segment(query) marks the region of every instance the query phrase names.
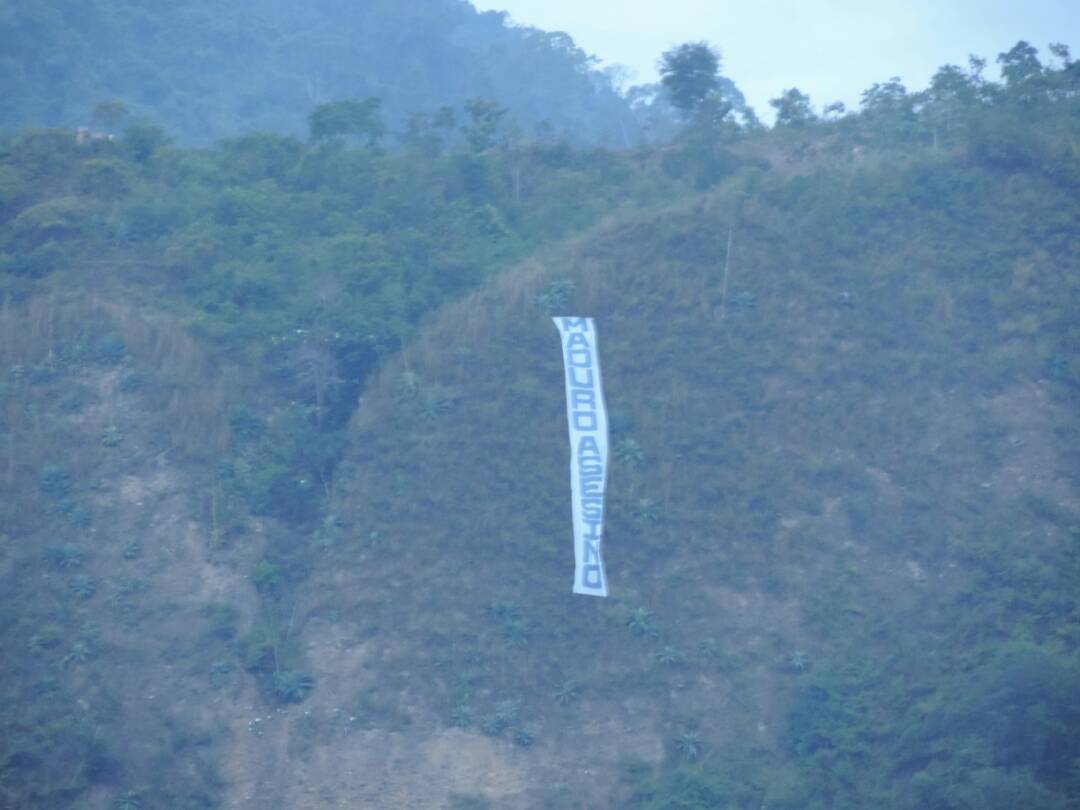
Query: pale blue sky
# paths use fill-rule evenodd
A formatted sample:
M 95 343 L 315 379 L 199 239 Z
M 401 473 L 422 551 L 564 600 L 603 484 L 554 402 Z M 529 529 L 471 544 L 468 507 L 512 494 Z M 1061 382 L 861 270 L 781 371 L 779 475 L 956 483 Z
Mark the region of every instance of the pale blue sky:
M 836 99 L 857 107 L 861 93 L 872 84 L 899 75 L 909 89 L 922 89 L 939 66 L 948 63 L 966 65 L 969 53 L 986 57 L 990 76 L 997 78 L 995 56 L 1023 38 L 1038 47 L 1045 62 L 1051 58 L 1046 46 L 1050 42 L 1063 42 L 1080 56 L 1080 0 L 863 0 L 628 0 L 472 0 L 479 10 L 507 10 L 515 23 L 568 32 L 584 50 L 602 59 L 605 65 L 622 64 L 636 71 L 634 84 L 656 80 L 655 64 L 662 51 L 685 41 L 705 40 L 722 49 L 724 74 L 734 80 L 760 115 L 771 118 L 767 102 L 789 86 L 808 92 L 817 108 Z

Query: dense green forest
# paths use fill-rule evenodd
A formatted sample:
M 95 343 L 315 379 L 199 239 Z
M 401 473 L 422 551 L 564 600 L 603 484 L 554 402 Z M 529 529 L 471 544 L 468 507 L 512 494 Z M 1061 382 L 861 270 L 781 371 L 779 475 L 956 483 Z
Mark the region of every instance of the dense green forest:
M 666 54 L 665 90 L 682 122 L 670 142 L 590 147 L 559 134 L 572 120 L 601 137 L 627 108 L 568 44 L 454 3 L 419 4 L 416 19 L 372 5 L 339 76 L 326 78 L 328 99 L 278 99 L 263 113 L 245 107 L 236 83 L 179 89 L 164 66 L 201 48 L 255 62 L 292 28 L 321 38 L 344 6 L 263 3 L 268 32 L 218 14 L 220 42 L 195 35 L 199 4 L 177 4 L 160 16 L 115 4 L 10 4 L 2 40 L 67 43 L 2 57 L 27 75 L 11 119 L 66 122 L 89 101 L 120 97 L 130 114 L 114 139 L 79 142 L 72 127 L 9 129 L 0 145 L 0 807 L 25 808 L 397 807 L 894 808 L 1080 808 L 1080 429 L 1075 421 L 1080 393 L 1080 65 L 1059 45 L 1046 62 L 1025 42 L 998 56 L 1002 82 L 987 80 L 983 62 L 943 67 L 921 92 L 893 80 L 868 88 L 859 111 L 819 113 L 796 88 L 776 97 L 777 125 L 762 128 L 701 49 Z M 572 598 L 561 370 L 551 314 L 572 310 L 598 318 L 614 445 L 607 549 L 612 599 Z M 379 54 L 410 30 L 441 60 L 502 46 L 513 64 L 503 95 L 480 58 L 448 88 L 452 70 L 379 71 Z M 145 28 L 157 55 L 123 48 L 144 73 L 85 55 Z M 44 109 L 50 88 L 87 64 L 86 84 Z M 247 129 L 266 129 L 193 148 L 184 141 Z M 288 77 L 304 77 L 310 49 L 297 48 Z M 306 110 L 305 133 L 283 111 Z
M 0 90 L 5 98 L 0 125 L 117 126 L 111 115 L 94 115 L 98 101 L 121 101 L 132 116 L 154 120 L 185 142 L 204 143 L 257 131 L 302 134 L 306 114 L 314 105 L 343 98 L 381 98 L 390 124 L 403 129 L 411 115 L 444 107 L 459 111 L 472 98 L 492 99 L 512 111 L 519 125 L 529 133 L 541 126 L 580 141 L 608 140 L 619 145 L 638 138 L 638 125 L 629 105 L 615 90 L 608 75 L 564 33 L 507 25 L 505 13 L 479 13 L 465 0 L 365 0 L 361 3 L 261 1 L 227 4 L 195 0 L 153 5 L 129 0 L 8 0 L 0 6 Z

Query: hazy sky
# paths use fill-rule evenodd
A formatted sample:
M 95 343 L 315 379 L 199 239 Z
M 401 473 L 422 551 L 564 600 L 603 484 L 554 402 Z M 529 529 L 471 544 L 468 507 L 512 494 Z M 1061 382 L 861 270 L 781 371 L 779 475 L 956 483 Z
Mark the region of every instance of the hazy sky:
M 794 86 L 809 94 L 816 107 L 837 99 L 856 107 L 863 89 L 898 74 L 910 90 L 922 89 L 939 66 L 948 63 L 966 65 L 969 53 L 986 57 L 991 77 L 997 78 L 995 57 L 1023 38 L 1038 48 L 1044 61 L 1049 60 L 1048 42 L 1064 42 L 1080 57 L 1080 0 L 755 0 L 472 0 L 479 10 L 507 10 L 515 23 L 568 32 L 584 50 L 602 59 L 604 65 L 622 64 L 635 70 L 634 84 L 656 80 L 656 61 L 663 51 L 685 41 L 706 40 L 723 51 L 722 73 L 735 81 L 761 116 L 771 118 L 767 100 Z

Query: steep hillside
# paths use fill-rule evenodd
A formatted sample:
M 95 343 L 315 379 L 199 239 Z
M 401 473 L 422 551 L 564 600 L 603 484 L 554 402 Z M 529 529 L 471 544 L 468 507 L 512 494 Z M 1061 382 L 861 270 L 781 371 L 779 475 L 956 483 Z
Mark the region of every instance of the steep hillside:
M 71 130 L 32 130 L 0 139 L 0 808 L 43 809 L 418 807 L 832 808 L 1075 810 L 1079 792 L 1080 570 L 1078 258 L 1077 62 L 1045 70 L 1017 45 L 1003 87 L 944 69 L 923 95 L 886 87 L 864 112 L 833 123 L 793 119 L 764 134 L 699 114 L 669 146 L 625 152 L 486 138 L 379 146 L 261 134 L 202 149 L 178 149 L 152 128 L 81 146 Z M 573 598 L 565 419 L 554 311 L 596 317 L 614 437 L 607 548 L 611 599 Z
M 0 775 L 0 807 L 118 807 L 132 788 L 152 788 L 155 800 L 171 807 L 212 807 L 219 787 L 216 762 L 222 731 L 239 722 L 238 705 L 252 697 L 228 648 L 240 625 L 254 620 L 258 603 L 245 575 L 258 546 L 226 545 L 217 527 L 214 484 L 204 467 L 191 461 L 219 453 L 228 436 L 222 409 L 232 390 L 226 378 L 173 320 L 74 290 L 42 296 L 21 313 L 6 306 L 0 319 L 4 373 L 0 389 L 5 449 L 0 520 L 4 653 L 1 674 L 4 729 Z
M 5 651 L 1 676 L 0 802 L 6 807 L 220 806 L 226 786 L 245 785 L 252 773 L 238 753 L 313 689 L 293 628 L 294 594 L 336 529 L 324 516 L 351 412 L 372 370 L 409 340 L 422 317 L 517 262 L 538 243 L 587 227 L 624 194 L 639 204 L 666 193 L 671 182 L 651 171 L 632 170 L 632 156 L 580 153 L 564 143 L 536 142 L 507 151 L 471 147 L 398 153 L 269 135 L 238 139 L 212 150 L 174 150 L 155 135 L 80 146 L 70 130 L 32 130 L 0 143 L 0 493 L 0 627 Z
M 636 123 L 626 104 L 567 35 L 507 26 L 504 13 L 480 13 L 464 0 L 437 0 L 289 3 L 273 0 L 223 4 L 196 0 L 150 5 L 125 0 L 16 0 L 0 10 L 0 89 L 5 97 L 0 126 L 89 126 L 97 102 L 119 99 L 133 115 L 149 117 L 188 142 L 202 143 L 256 131 L 301 132 L 313 105 L 342 98 L 380 97 L 393 129 L 402 130 L 411 113 L 432 113 L 444 104 L 459 111 L 468 98 L 489 98 L 508 108 L 528 132 L 541 123 L 581 141 L 621 143 L 636 136 Z M 111 128 L 120 124 L 106 116 L 97 124 Z
M 302 784 L 339 779 L 341 794 L 389 804 L 437 773 L 425 797 L 467 792 L 501 807 L 624 805 L 636 789 L 643 806 L 713 806 L 670 803 L 681 788 L 748 807 L 1001 806 L 1061 807 L 1074 782 L 1077 612 L 1076 388 L 1060 379 L 1076 305 L 1077 207 L 1068 193 L 1032 176 L 1007 176 L 928 156 L 898 165 L 779 182 L 754 176 L 680 210 L 611 227 L 505 279 L 451 311 L 388 369 L 361 405 L 331 515 L 338 537 L 300 596 L 295 624 L 319 689 L 307 706 L 325 722 L 302 781 L 268 745 L 257 776 L 266 792 L 303 807 Z M 597 317 L 616 442 L 607 543 L 612 600 L 573 598 L 560 357 L 548 313 L 554 309 Z M 634 784 L 643 775 L 681 761 L 706 763 L 670 783 Z M 325 726 L 339 709 L 366 728 L 346 741 Z M 735 232 L 725 292 L 725 245 L 729 227 Z

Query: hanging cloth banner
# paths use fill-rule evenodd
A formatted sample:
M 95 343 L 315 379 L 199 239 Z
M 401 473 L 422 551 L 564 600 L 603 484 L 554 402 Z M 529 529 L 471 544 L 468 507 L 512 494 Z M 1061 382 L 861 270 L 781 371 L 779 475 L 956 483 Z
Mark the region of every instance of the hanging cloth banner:
M 570 470 L 575 560 L 574 593 L 603 597 L 608 595 L 602 556 L 602 544 L 605 488 L 609 453 L 608 423 L 603 393 L 596 332 L 593 319 L 576 317 L 554 317 L 554 321 L 562 340 L 571 459 Z

